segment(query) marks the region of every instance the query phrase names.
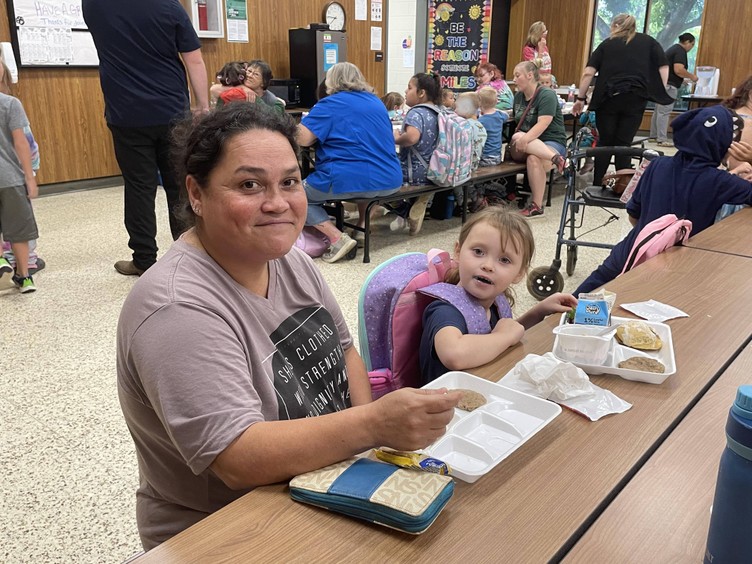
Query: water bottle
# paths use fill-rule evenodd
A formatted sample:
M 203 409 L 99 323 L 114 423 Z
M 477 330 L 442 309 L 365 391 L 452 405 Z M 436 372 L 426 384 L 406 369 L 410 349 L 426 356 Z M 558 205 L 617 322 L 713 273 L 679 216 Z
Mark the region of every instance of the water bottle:
M 574 103 L 575 99 L 575 96 L 576 88 L 575 84 L 571 84 L 568 88 L 567 102 Z
M 742 385 L 738 389 L 735 401 L 729 413 L 726 426 L 727 445 L 721 458 L 704 560 L 704 564 L 719 564 L 749 562 L 752 554 L 752 385 Z
M 445 219 L 452 219 L 455 207 L 455 197 L 453 193 L 450 193 L 447 198 L 446 202 L 445 215 Z

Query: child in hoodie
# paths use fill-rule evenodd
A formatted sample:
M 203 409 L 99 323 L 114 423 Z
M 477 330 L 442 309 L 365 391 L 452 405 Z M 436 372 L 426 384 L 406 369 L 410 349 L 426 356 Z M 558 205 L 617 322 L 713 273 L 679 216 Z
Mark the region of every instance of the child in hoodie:
M 732 142 L 740 138 L 743 121 L 732 111 L 718 105 L 685 112 L 672 122 L 675 145 L 679 151 L 672 157 L 660 157 L 653 160 L 645 170 L 626 208 L 633 228 L 623 241 L 617 244 L 603 263 L 579 287 L 574 293 L 589 292 L 609 282 L 621 273 L 637 234 L 650 222 L 666 214 L 672 213 L 693 222 L 692 234 L 695 235 L 713 224 L 718 210 L 725 204 L 752 204 L 752 183 L 717 167 L 725 160 Z

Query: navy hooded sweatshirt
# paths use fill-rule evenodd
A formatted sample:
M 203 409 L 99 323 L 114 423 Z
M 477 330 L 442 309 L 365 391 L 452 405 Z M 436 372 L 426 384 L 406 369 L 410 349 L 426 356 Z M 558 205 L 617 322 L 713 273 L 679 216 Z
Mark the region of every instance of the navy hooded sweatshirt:
M 723 106 L 713 106 L 685 112 L 673 121 L 674 142 L 678 152 L 672 157 L 660 157 L 653 160 L 645 170 L 627 205 L 627 213 L 637 220 L 637 224 L 624 239 L 614 247 L 604 263 L 587 278 L 575 292 L 575 296 L 582 292 L 589 292 L 609 282 L 621 273 L 637 235 L 650 222 L 666 214 L 674 213 L 679 218 L 689 219 L 693 223 L 692 232 L 693 236 L 712 225 L 719 209 L 725 204 L 752 204 L 752 183 L 718 168 L 725 157 L 734 138 L 735 130 L 743 125 L 742 120 Z

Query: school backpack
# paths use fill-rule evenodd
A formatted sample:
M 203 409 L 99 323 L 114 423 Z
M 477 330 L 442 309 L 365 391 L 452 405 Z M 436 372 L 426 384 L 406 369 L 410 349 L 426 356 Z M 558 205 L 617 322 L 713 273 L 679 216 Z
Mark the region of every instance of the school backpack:
M 419 349 L 422 329 L 422 312 L 433 299 L 417 291 L 438 282 L 443 282 L 447 271 L 452 264 L 449 252 L 433 249 L 426 254 L 414 252 L 396 256 L 380 265 L 368 277 L 360 290 L 358 316 L 360 352 L 367 369 L 374 399 L 399 388 L 409 386 L 420 387 Z
M 438 125 L 438 140 L 428 163 L 412 146 L 409 155 L 415 155 L 427 170 L 427 179 L 438 186 L 447 187 L 454 187 L 462 185 L 470 179 L 472 168 L 472 124 L 466 119 L 454 113 L 430 104 L 419 104 L 415 107 L 424 106 L 437 113 Z
M 330 241 L 323 233 L 314 227 L 310 226 L 305 226 L 295 242 L 295 246 L 302 250 L 312 258 L 317 258 L 323 255 L 330 246 Z
M 692 221 L 685 219 L 679 219 L 675 214 L 666 214 L 647 224 L 638 234 L 626 261 L 622 274 L 675 245 L 683 244 L 689 238 L 692 227 Z

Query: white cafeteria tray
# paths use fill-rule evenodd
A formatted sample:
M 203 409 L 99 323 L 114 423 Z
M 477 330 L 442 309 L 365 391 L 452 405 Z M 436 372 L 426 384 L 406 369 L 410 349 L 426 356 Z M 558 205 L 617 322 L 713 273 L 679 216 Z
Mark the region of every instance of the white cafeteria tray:
M 575 362 L 573 363 L 589 374 L 593 375 L 606 373 L 619 376 L 625 379 L 655 384 L 660 384 L 676 372 L 676 366 L 671 329 L 668 325 L 663 323 L 641 320 L 650 326 L 662 340 L 663 346 L 659 351 L 643 351 L 621 345 L 613 336 L 608 355 L 603 365 L 592 365 Z M 642 356 L 656 359 L 665 366 L 665 372 L 661 374 L 622 368 L 618 368 L 618 363 L 634 356 Z M 632 318 L 611 317 L 611 324 L 614 325 L 629 321 L 636 321 Z M 557 359 L 567 361 L 558 354 L 559 339 L 557 334 L 553 347 L 553 354 Z M 562 318 L 563 324 L 566 313 Z
M 506 387 L 464 372 L 451 371 L 422 387 L 426 388 L 469 389 L 481 393 L 487 400 L 486 404 L 471 412 L 464 411 L 457 408 L 444 436 L 424 450 L 428 454 L 445 462 L 451 467 L 453 476 L 470 483 L 474 482 L 497 465 L 558 415 L 562 408 L 557 404 Z

